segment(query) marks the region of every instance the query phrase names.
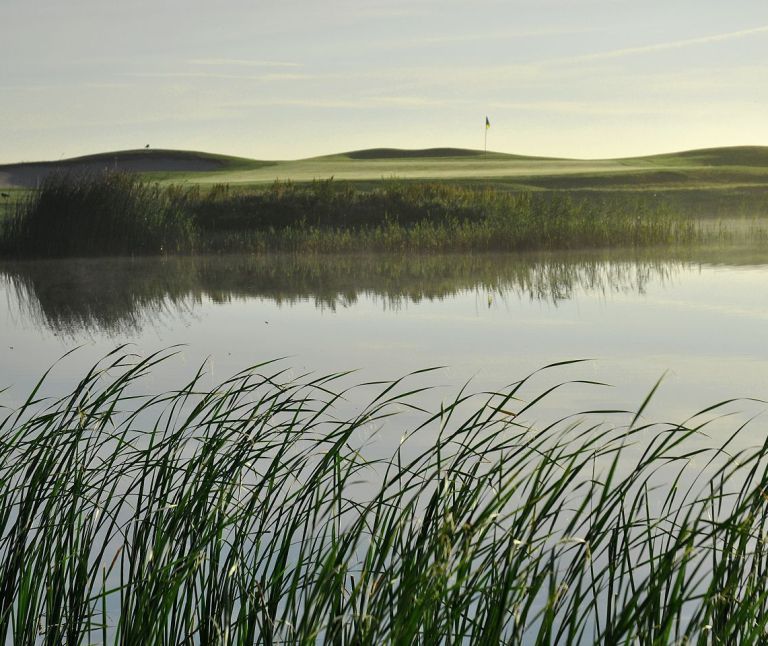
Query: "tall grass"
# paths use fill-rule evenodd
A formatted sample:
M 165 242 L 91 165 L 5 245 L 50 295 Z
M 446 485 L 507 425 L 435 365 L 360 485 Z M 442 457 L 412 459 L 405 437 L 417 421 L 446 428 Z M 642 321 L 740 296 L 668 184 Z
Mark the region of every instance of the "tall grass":
M 0 233 L 0 253 L 19 256 L 49 256 L 147 254 L 199 251 L 256 251 L 327 252 L 371 250 L 376 251 L 425 251 L 553 249 L 618 246 L 629 247 L 692 242 L 699 233 L 694 220 L 677 216 L 658 202 L 631 197 L 626 199 L 509 192 L 486 188 L 467 188 L 456 185 L 385 181 L 371 190 L 357 190 L 350 185 L 329 180 L 300 185 L 278 182 L 263 190 L 236 190 L 217 185 L 205 194 L 195 187 L 159 186 L 125 173 L 107 173 L 81 176 L 61 175 L 48 177 L 41 188 L 21 202 Z
M 278 182 L 267 190 L 256 192 L 235 192 L 224 186 L 214 188 L 198 206 L 198 220 L 211 246 L 226 249 L 246 247 L 264 251 L 345 252 L 363 249 L 377 251 L 501 251 L 537 249 L 571 249 L 620 246 L 630 247 L 693 242 L 699 238 L 695 220 L 678 216 L 658 201 L 632 196 L 625 199 L 594 196 L 580 198 L 565 194 L 524 193 L 485 188 L 470 188 L 457 185 L 383 181 L 380 186 L 369 191 L 358 191 L 347 185 L 328 180 L 305 185 Z
M 164 188 L 141 180 L 137 175 L 106 171 L 98 174 L 55 174 L 47 176 L 38 190 L 29 194 L 19 202 L 6 222 L 2 237 L 5 252 L 15 255 L 48 257 L 134 254 L 154 254 L 189 250 L 194 246 L 195 230 L 189 214 L 191 192 L 177 188 Z
M 710 452 L 695 441 L 705 429 L 704 414 L 679 425 L 643 423 L 642 408 L 624 424 L 611 423 L 610 412 L 596 413 L 603 422 L 579 422 L 570 417 L 541 429 L 524 422 L 550 393 L 526 393 L 532 385 L 524 379 L 503 393 L 479 396 L 463 392 L 435 412 L 419 411 L 414 377 L 377 386 L 378 392 L 350 413 L 348 406 L 372 388 L 341 390 L 341 375 L 291 377 L 276 364 L 263 364 L 207 389 L 199 375 L 177 391 L 142 397 L 140 387 L 162 357 L 129 360 L 118 351 L 88 372 L 71 392 L 57 401 L 41 400 L 42 381 L 20 409 L 5 413 L 0 432 L 0 636 L 12 643 L 463 643 L 763 643 L 768 622 L 765 537 L 767 444 L 742 453 L 732 448 L 735 434 Z M 370 429 L 397 434 L 390 456 L 373 458 Z M 392 414 L 410 409 L 405 427 Z

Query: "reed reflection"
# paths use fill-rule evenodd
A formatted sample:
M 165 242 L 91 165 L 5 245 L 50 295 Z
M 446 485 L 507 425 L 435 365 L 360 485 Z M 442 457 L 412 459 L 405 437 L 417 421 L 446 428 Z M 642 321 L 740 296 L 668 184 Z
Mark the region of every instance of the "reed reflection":
M 205 298 L 217 302 L 255 298 L 269 299 L 285 307 L 307 299 L 320 308 L 352 307 L 362 296 L 378 298 L 384 307 L 394 309 L 424 300 L 447 299 L 461 292 L 472 290 L 499 297 L 511 296 L 554 304 L 572 298 L 578 289 L 607 294 L 621 292 L 643 293 L 650 281 L 669 281 L 683 267 L 696 262 L 749 262 L 743 251 L 732 257 L 713 252 L 664 253 L 603 252 L 570 254 L 384 255 L 358 255 L 301 257 L 285 255 L 55 260 L 0 263 L 0 282 L 9 296 L 11 308 L 29 324 L 76 336 L 91 333 L 120 335 L 162 320 L 192 315 Z

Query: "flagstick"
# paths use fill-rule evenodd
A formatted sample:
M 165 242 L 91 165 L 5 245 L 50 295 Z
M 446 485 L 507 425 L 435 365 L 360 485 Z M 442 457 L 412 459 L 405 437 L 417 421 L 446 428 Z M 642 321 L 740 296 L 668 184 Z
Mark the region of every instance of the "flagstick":
M 488 158 L 487 157 L 487 134 L 488 130 L 487 125 L 484 129 L 484 157 Z

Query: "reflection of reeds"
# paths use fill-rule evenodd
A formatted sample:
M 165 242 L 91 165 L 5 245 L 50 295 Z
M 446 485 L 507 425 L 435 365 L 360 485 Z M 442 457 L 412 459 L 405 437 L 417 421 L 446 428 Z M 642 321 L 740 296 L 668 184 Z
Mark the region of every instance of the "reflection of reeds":
M 652 254 L 594 253 L 511 255 L 507 254 L 307 255 L 191 256 L 167 258 L 137 258 L 18 261 L 0 264 L 0 281 L 6 281 L 22 309 L 22 315 L 39 325 L 76 336 L 85 332 L 126 333 L 167 315 L 193 309 L 204 297 L 220 302 L 235 298 L 268 298 L 281 305 L 311 299 L 320 307 L 333 309 L 340 305 L 353 303 L 362 295 L 378 297 L 387 308 L 397 308 L 409 302 L 447 298 L 463 291 L 475 290 L 557 303 L 580 289 L 599 292 L 642 291 L 649 280 L 663 280 L 679 266 L 679 262 Z
M 359 390 L 339 391 L 339 375 L 289 380 L 280 366 L 260 365 L 208 390 L 198 377 L 177 391 L 140 399 L 141 380 L 158 363 L 158 356 L 132 362 L 115 353 L 87 374 L 72 392 L 53 404 L 30 400 L 0 421 L 0 635 L 8 643 L 361 643 L 763 643 L 768 606 L 765 592 L 768 448 L 736 451 L 732 436 L 718 449 L 702 448 L 702 424 L 644 424 L 639 415 L 579 423 L 571 416 L 542 430 L 525 424 L 540 401 L 526 379 L 503 394 L 479 397 L 463 393 L 433 414 L 424 412 L 381 459 L 370 456 L 370 428 L 397 422 L 390 415 L 414 403 L 414 378 L 422 384 L 428 373 L 386 385 L 355 415 L 339 417 L 338 408 L 363 396 Z
M 107 333 L 113 335 L 137 333 L 145 325 L 158 322 L 167 316 L 173 318 L 191 311 L 199 301 L 200 293 L 192 264 L 176 258 L 150 259 L 117 258 L 106 261 L 98 259 L 84 259 L 17 261 L 0 264 L 0 284 L 4 283 L 13 295 L 12 302 L 18 305 L 20 315 L 30 322 L 73 337 L 93 333 Z
M 690 218 L 678 217 L 656 200 L 628 197 L 575 197 L 558 194 L 523 193 L 449 185 L 388 181 L 366 191 L 328 180 L 304 185 L 277 183 L 266 189 L 236 191 L 218 185 L 204 195 L 196 188 L 157 185 L 128 174 L 109 172 L 92 175 L 52 175 L 17 205 L 0 236 L 0 251 L 19 256 L 58 256 L 165 253 L 199 251 L 276 251 L 327 252 L 420 250 L 424 251 L 556 249 L 684 243 L 696 239 L 698 228 Z

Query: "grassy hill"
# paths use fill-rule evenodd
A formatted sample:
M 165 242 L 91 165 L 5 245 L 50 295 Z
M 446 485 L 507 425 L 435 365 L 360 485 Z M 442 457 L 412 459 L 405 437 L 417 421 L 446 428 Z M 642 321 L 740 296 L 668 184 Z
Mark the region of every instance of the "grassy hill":
M 168 175 L 194 176 L 199 173 L 218 173 L 256 169 L 272 165 L 276 162 L 252 160 L 244 158 L 193 151 L 154 149 L 138 149 L 94 154 L 56 161 L 28 162 L 4 165 L 0 165 L 0 186 L 33 188 L 48 174 L 61 172 L 80 173 L 96 172 L 106 169 L 136 172 L 161 178 Z
M 696 150 L 634 158 L 593 160 L 545 158 L 454 148 L 436 148 L 417 150 L 382 148 L 353 151 L 301 160 L 265 161 L 190 151 L 144 149 L 103 153 L 53 162 L 34 162 L 0 166 L 0 187 L 35 187 L 47 173 L 64 171 L 85 172 L 109 168 L 133 171 L 163 182 L 186 182 L 204 185 L 223 183 L 242 186 L 270 184 L 277 179 L 304 182 L 328 178 L 372 185 L 383 179 L 446 181 L 474 184 L 480 183 L 513 189 L 542 190 L 688 190 L 692 189 L 733 190 L 768 190 L 768 147 L 742 146 Z
M 652 163 L 663 164 L 692 164 L 702 166 L 713 166 L 768 167 L 768 146 L 735 146 L 733 147 L 700 149 L 668 154 L 655 155 L 643 158 L 637 158 L 638 161 L 645 159 Z

